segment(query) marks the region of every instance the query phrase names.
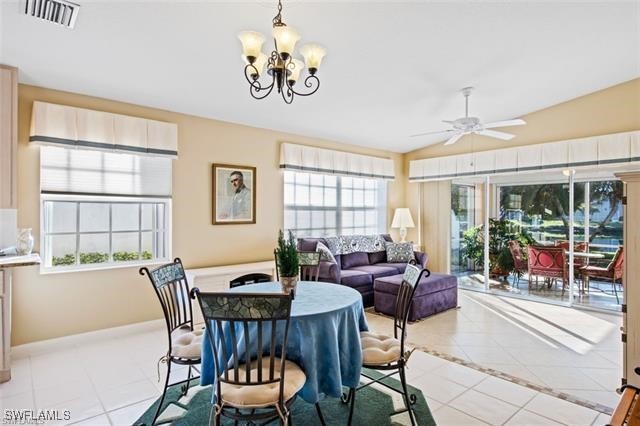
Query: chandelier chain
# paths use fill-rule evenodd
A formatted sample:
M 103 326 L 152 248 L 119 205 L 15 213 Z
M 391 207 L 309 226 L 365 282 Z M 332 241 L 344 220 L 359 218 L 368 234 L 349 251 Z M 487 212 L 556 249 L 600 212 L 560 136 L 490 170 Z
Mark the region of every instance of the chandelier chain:
M 279 26 L 286 26 L 286 24 L 282 22 L 282 7 L 281 0 L 278 0 L 278 11 L 277 15 L 273 18 L 273 25 L 274 27 Z

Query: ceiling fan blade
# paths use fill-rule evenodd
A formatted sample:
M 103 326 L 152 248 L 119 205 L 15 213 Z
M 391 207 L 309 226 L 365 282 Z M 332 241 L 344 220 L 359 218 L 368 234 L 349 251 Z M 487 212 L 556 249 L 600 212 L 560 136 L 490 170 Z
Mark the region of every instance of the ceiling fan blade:
M 514 119 L 512 120 L 507 120 L 490 123 L 484 125 L 483 127 L 486 129 L 495 128 L 506 127 L 510 126 L 523 125 L 527 123 L 524 120 L 520 119 Z
M 434 131 L 416 134 L 410 135 L 410 137 L 417 137 L 435 134 L 440 134 L 445 133 L 452 132 L 456 131 L 453 129 L 447 129 L 449 130 Z
M 503 132 L 491 130 L 481 130 L 474 132 L 477 134 L 500 139 L 504 140 L 508 140 L 512 139 L 515 135 Z
M 444 145 L 451 145 L 458 141 L 465 133 L 458 133 L 445 142 Z
M 442 120 L 442 122 L 450 124 L 452 124 L 456 121 L 448 120 Z

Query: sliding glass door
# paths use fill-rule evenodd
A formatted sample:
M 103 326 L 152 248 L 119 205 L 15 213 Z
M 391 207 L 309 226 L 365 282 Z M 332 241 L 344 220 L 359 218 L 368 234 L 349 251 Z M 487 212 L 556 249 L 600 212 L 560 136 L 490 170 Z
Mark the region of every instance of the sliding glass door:
M 560 176 L 555 182 L 529 183 L 526 176 L 517 176 L 510 182 L 505 178 L 487 188 L 488 193 L 477 193 L 473 185 L 452 185 L 451 234 L 451 272 L 459 276 L 460 287 L 563 304 L 585 306 L 600 309 L 620 310 L 623 289 L 619 279 L 616 285 L 612 266 L 614 258 L 622 245 L 622 183 L 615 180 L 580 180 L 571 184 L 574 179 Z M 483 209 L 489 211 L 488 259 L 484 255 L 486 234 L 482 223 L 475 224 L 474 198 L 487 200 Z M 528 258 L 555 259 L 550 265 L 537 265 L 531 271 Z M 570 244 L 573 240 L 573 269 L 569 266 Z M 485 258 L 488 262 L 488 274 L 484 275 Z

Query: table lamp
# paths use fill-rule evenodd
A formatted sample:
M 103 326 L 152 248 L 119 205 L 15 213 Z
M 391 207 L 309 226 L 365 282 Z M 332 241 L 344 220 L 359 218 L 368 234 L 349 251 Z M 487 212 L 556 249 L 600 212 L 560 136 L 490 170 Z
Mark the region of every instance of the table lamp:
M 396 208 L 394 214 L 393 220 L 391 226 L 393 228 L 400 228 L 399 234 L 400 233 L 401 242 L 406 242 L 405 238 L 407 233 L 407 228 L 413 228 L 415 227 L 409 208 Z

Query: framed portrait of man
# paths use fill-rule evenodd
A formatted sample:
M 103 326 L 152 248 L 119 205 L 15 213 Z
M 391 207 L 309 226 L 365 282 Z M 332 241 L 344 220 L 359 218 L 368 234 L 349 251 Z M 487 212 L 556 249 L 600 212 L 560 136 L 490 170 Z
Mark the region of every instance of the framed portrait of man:
M 223 224 L 256 224 L 256 167 L 222 164 L 213 163 L 212 168 L 213 191 L 212 198 L 212 222 L 214 225 Z

